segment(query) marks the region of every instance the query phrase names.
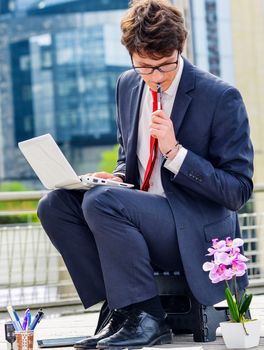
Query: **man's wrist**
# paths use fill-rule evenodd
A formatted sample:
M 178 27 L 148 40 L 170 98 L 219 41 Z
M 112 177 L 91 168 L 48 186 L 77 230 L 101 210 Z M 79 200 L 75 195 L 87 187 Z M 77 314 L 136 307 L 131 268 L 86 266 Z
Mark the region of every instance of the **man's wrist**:
M 168 151 L 164 154 L 163 155 L 164 158 L 167 159 L 171 160 L 175 158 L 177 155 L 179 151 L 182 146 L 177 140 L 177 143 Z
M 114 176 L 119 177 L 124 183 L 125 181 L 125 174 L 121 173 L 113 173 Z
M 175 158 L 179 152 L 179 151 L 182 146 L 183 145 L 178 144 L 176 148 L 174 149 L 168 154 L 167 159 L 171 160 Z

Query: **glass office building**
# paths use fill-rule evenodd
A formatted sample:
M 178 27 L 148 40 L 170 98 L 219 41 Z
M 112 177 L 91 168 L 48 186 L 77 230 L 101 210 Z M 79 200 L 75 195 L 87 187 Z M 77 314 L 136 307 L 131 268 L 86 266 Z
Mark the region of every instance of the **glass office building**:
M 193 53 L 193 62 L 199 67 L 210 72 L 215 75 L 219 76 L 224 80 L 231 84 L 235 84 L 234 69 L 233 44 L 232 31 L 232 21 L 231 17 L 232 13 L 231 4 L 230 0 L 190 0 L 192 29 Z
M 114 90 L 118 75 L 130 66 L 130 60 L 125 49 L 120 43 L 120 20 L 129 5 L 127 0 L 0 0 L 0 114 L 3 139 L 0 143 L 0 154 L 4 155 L 0 161 L 0 179 L 21 179 L 33 177 L 33 173 L 17 149 L 17 142 L 29 138 L 49 132 L 53 135 L 78 173 L 95 170 L 102 150 L 116 142 Z M 230 34 L 231 30 L 230 6 L 227 0 L 173 0 L 174 4 L 183 10 L 190 33 L 186 48 L 186 55 L 200 67 L 222 77 L 225 81 L 234 82 L 232 43 Z
M 130 67 L 130 58 L 120 43 L 120 20 L 128 5 L 128 1 L 85 1 L 65 1 L 57 0 L 17 2 L 9 0 L 0 11 L 0 70 L 1 78 L 0 82 L 1 108 L 3 139 L 1 144 L 3 155 L 3 167 L 2 178 L 7 179 L 25 179 L 35 177 L 17 148 L 16 142 L 50 132 L 64 151 L 78 173 L 94 170 L 104 146 L 116 144 L 115 109 L 115 87 L 117 78 L 121 72 Z

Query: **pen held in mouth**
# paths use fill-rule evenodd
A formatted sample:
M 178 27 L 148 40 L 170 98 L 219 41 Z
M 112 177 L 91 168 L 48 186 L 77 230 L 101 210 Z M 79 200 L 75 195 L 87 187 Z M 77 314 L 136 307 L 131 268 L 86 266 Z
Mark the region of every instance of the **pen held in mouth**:
M 160 110 L 161 108 L 161 85 L 159 82 L 157 85 L 157 109 Z

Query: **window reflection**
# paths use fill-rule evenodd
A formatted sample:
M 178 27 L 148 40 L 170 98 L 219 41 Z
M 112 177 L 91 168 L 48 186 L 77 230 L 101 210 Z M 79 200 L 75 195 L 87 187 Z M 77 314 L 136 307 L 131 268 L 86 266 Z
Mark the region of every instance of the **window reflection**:
M 17 141 L 43 133 L 52 131 L 59 142 L 68 141 L 80 135 L 87 138 L 87 143 L 91 142 L 92 137 L 114 143 L 116 139 L 115 133 L 114 92 L 117 76 L 127 67 L 115 65 L 107 66 L 105 56 L 114 62 L 113 53 L 107 55 L 105 51 L 105 31 L 103 25 L 96 25 L 85 28 L 77 28 L 61 31 L 52 35 L 48 33 L 34 36 L 23 42 L 11 46 L 11 52 L 19 58 L 19 69 L 12 74 L 15 82 L 16 75 L 24 73 L 24 80 L 16 81 L 15 88 L 15 95 L 20 91 L 24 109 L 31 99 L 32 111 L 31 123 L 34 127 L 29 127 L 28 117 L 21 117 L 25 118 L 24 127 L 18 126 L 16 134 Z M 21 119 L 20 112 L 15 118 L 15 120 Z M 46 117 L 49 121 L 43 121 Z

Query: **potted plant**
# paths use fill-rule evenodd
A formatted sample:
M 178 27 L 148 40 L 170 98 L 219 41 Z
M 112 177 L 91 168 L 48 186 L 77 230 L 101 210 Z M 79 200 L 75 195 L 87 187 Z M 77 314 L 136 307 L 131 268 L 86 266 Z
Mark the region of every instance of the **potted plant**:
M 208 253 L 206 255 L 211 257 L 211 261 L 205 262 L 203 265 L 203 270 L 209 272 L 209 277 L 212 283 L 216 283 L 225 282 L 226 286 L 225 295 L 230 313 L 230 320 L 226 322 L 221 322 L 220 325 L 224 341 L 227 348 L 248 348 L 256 346 L 259 344 L 260 334 L 260 329 L 261 325 L 260 320 L 251 320 L 246 317 L 252 298 L 252 294 L 243 293 L 241 297 L 239 295 L 237 285 L 237 277 L 243 276 L 246 272 L 247 267 L 245 263 L 249 260 L 241 253 L 240 248 L 244 243 L 242 239 L 236 237 L 233 241 L 229 236 L 224 240 L 218 240 L 217 238 L 212 240 L 212 247 L 208 249 Z M 235 293 L 234 297 L 233 297 L 228 280 L 233 280 Z

